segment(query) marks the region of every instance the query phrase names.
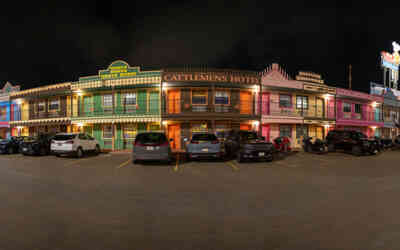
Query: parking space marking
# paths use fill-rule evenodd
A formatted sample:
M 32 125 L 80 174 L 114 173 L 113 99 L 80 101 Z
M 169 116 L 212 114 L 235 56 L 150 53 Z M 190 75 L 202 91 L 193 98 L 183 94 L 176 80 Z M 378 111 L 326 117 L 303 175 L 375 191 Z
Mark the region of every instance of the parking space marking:
M 65 166 L 70 166 L 76 164 L 74 163 L 79 163 L 83 161 L 86 161 L 92 159 L 91 157 L 89 158 L 85 158 L 77 160 L 71 161 L 73 162 L 69 162 L 65 164 L 63 165 Z
M 178 168 L 179 162 L 179 154 L 177 154 L 176 163 L 174 168 L 173 169 L 174 172 L 176 172 L 180 169 Z
M 133 159 L 128 159 L 128 160 L 120 164 L 117 168 L 118 169 L 128 165 L 132 160 Z
M 228 161 L 227 164 L 231 167 L 233 167 L 231 168 L 235 171 L 239 171 L 240 170 L 238 166 L 235 166 L 237 165 L 232 162 L 234 161 Z

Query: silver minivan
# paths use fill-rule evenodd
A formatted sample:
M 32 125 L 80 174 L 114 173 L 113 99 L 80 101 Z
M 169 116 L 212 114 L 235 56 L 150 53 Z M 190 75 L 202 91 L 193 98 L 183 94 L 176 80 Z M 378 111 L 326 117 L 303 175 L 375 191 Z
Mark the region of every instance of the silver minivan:
M 197 159 L 204 158 L 219 159 L 224 156 L 224 151 L 223 142 L 220 141 L 215 134 L 209 133 L 197 133 L 193 134 L 192 138 L 187 145 L 187 152 L 189 159 Z
M 142 132 L 137 135 L 133 144 L 133 149 L 132 160 L 133 164 L 137 164 L 141 161 L 160 161 L 167 162 L 169 165 L 172 161 L 172 155 L 170 145 L 168 140 L 165 134 L 161 132 Z

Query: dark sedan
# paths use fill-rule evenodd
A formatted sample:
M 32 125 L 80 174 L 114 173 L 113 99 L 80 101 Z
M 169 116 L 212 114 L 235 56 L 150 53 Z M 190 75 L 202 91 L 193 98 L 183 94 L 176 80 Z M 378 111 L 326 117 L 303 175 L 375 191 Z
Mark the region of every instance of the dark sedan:
M 51 140 L 54 135 L 52 134 L 40 134 L 40 135 L 33 137 L 26 137 L 20 145 L 20 152 L 24 155 L 46 155 L 50 154 L 50 148 Z
M 10 137 L 12 138 L 1 140 L 0 143 L 0 154 L 11 154 L 18 153 L 19 151 L 19 147 L 21 142 L 21 138 L 17 137 Z

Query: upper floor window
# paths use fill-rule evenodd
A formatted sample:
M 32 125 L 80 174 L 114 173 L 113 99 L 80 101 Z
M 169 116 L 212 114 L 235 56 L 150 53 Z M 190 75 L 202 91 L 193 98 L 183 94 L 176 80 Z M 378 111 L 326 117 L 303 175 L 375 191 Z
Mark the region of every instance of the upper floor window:
M 37 105 L 37 111 L 40 112 L 44 112 L 45 110 L 45 103 L 43 100 L 41 103 L 40 101 Z
M 113 135 L 113 130 L 111 125 L 104 125 L 103 128 L 103 139 L 112 139 Z
M 229 104 L 229 95 L 228 91 L 216 91 L 215 94 L 215 104 L 225 105 Z
M 192 90 L 192 105 L 206 105 L 207 103 L 207 91 L 205 90 Z
M 6 120 L 7 112 L 7 107 L 0 107 L 0 120 Z
M 351 104 L 347 103 L 343 103 L 343 112 L 351 112 Z
M 59 99 L 53 99 L 55 100 L 50 100 L 49 103 L 48 107 L 49 111 L 55 111 L 59 110 L 60 103 Z
M 308 96 L 296 96 L 296 108 L 299 109 L 308 109 Z
M 291 95 L 284 94 L 280 94 L 279 99 L 279 106 L 281 107 L 290 108 L 292 105 L 291 99 Z
M 355 104 L 355 113 L 361 114 L 362 110 L 362 105 L 360 104 Z
M 279 128 L 280 136 L 285 136 L 291 138 L 292 136 L 292 125 L 280 125 Z
M 108 95 L 103 95 L 103 106 L 110 107 L 113 105 L 112 100 L 112 95 L 110 94 L 106 94 Z
M 123 100 L 125 105 L 136 105 L 137 103 L 136 97 L 136 93 L 128 93 L 124 94 Z

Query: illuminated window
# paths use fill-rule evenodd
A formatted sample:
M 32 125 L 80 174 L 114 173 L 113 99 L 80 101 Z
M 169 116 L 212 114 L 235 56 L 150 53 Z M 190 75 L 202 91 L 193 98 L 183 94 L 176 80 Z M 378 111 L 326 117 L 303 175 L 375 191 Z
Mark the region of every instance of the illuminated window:
M 290 108 L 292 105 L 291 99 L 291 95 L 284 94 L 280 94 L 279 99 L 279 106 L 281 107 Z
M 343 103 L 343 112 L 351 112 L 351 104 L 347 103 Z
M 7 110 L 7 108 L 5 107 L 0 107 L 0 120 L 6 120 Z
M 104 125 L 103 128 L 103 139 L 112 139 L 113 136 L 112 125 Z
M 228 91 L 216 91 L 215 94 L 215 104 L 224 105 L 230 104 L 229 103 L 229 95 Z
M 39 102 L 37 105 L 37 111 L 40 112 L 44 112 L 45 110 L 45 102 L 43 101 L 44 102 Z
M 112 105 L 112 95 L 110 94 L 106 95 L 103 95 L 103 106 L 107 107 L 111 107 Z
M 124 104 L 127 105 L 136 105 L 137 103 L 136 97 L 136 93 L 126 93 L 123 98 Z
M 55 100 L 51 100 L 49 103 L 49 111 L 55 111 L 59 110 L 60 103 L 59 99 L 53 99 Z
M 296 96 L 296 108 L 299 109 L 308 109 L 308 96 Z
M 137 132 L 137 128 L 136 124 L 128 124 L 130 125 L 125 125 L 124 129 L 123 130 L 123 135 L 124 139 L 134 139 L 136 136 Z
M 192 90 L 192 104 L 195 105 L 206 105 L 207 103 L 207 90 Z

